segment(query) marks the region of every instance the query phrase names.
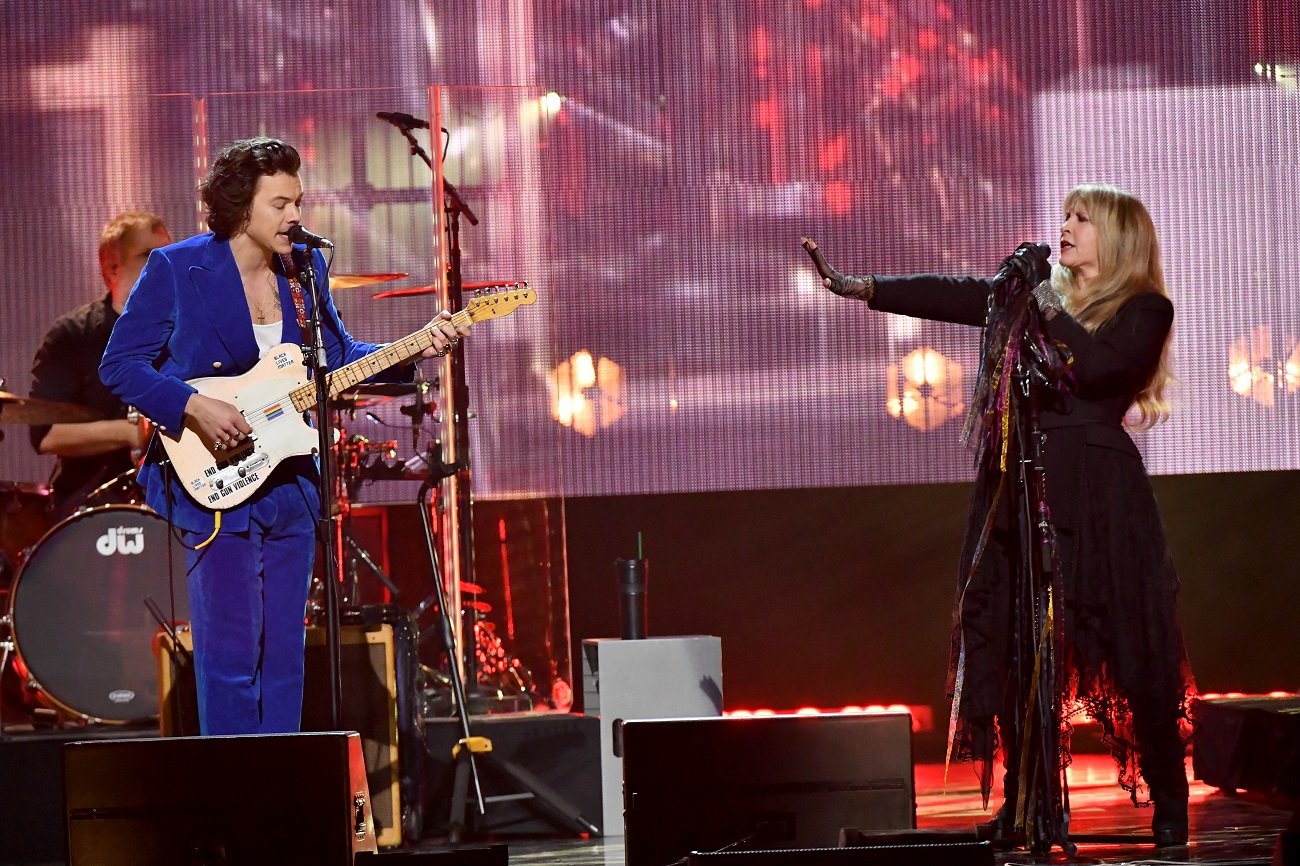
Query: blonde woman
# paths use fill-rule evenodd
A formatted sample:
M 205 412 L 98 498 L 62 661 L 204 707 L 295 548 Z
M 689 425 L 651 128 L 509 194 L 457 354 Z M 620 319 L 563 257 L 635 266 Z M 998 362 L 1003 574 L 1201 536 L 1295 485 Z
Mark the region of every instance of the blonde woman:
M 1164 285 L 1156 230 L 1144 205 L 1132 195 L 1105 184 L 1084 184 L 1066 195 L 1057 263 L 1047 281 L 1045 255 L 1037 267 L 1023 264 L 1024 248 L 1003 264 L 1034 290 L 1038 309 L 1021 304 L 1022 318 L 1056 354 L 1065 373 L 1063 386 L 1046 392 L 1038 408 L 1045 500 L 1055 532 L 1054 577 L 1061 601 L 1055 610 L 1055 686 L 1063 715 L 1080 706 L 1097 719 L 1120 768 L 1119 779 L 1137 804 L 1139 770 L 1154 803 L 1153 832 L 1158 846 L 1185 845 L 1188 835 L 1185 742 L 1180 732 L 1193 686 L 1176 611 L 1177 580 L 1149 479 L 1128 429 L 1150 427 L 1168 412 L 1162 393 L 1170 377 L 1167 362 L 1174 311 Z M 1034 663 L 1013 636 L 1019 627 L 1013 586 L 1026 555 L 1022 524 L 1014 510 L 1015 469 L 986 447 L 981 454 L 961 563 L 949 685 L 954 704 L 952 734 L 953 755 L 976 762 L 986 803 L 991 789 L 995 753 L 1003 759 L 1005 804 L 987 828 L 1003 839 L 1023 834 L 1024 806 L 1017 796 L 1026 782 L 1019 739 L 1025 703 L 1022 673 Z M 805 240 L 827 287 L 838 295 L 862 300 L 878 311 L 982 327 L 987 348 L 1010 312 L 1000 308 L 994 279 L 924 275 L 895 277 L 843 275 L 825 263 L 811 240 Z M 1068 735 L 1057 742 L 1059 767 L 1068 762 Z

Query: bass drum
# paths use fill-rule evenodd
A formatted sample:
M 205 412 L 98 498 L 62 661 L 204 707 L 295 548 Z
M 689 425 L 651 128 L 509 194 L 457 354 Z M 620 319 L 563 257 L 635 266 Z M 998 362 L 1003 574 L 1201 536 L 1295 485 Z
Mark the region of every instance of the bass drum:
M 150 510 L 136 506 L 114 505 L 81 512 L 56 525 L 34 548 L 19 571 L 11 592 L 11 626 L 19 660 L 39 700 L 89 722 L 124 723 L 158 717 L 158 673 L 151 646 L 159 627 L 145 602 L 150 598 L 170 621 L 188 621 L 184 549 L 173 537 L 165 520 Z M 169 582 L 169 566 L 176 579 Z

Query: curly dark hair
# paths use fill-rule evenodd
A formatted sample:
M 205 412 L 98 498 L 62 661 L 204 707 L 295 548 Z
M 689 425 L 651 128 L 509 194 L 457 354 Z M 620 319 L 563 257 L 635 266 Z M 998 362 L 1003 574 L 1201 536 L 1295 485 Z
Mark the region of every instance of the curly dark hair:
M 200 188 L 209 227 L 220 238 L 230 238 L 248 224 L 255 188 L 260 177 L 280 173 L 297 174 L 301 165 L 300 154 L 290 145 L 275 138 L 257 137 L 233 142 L 225 147 L 212 165 Z

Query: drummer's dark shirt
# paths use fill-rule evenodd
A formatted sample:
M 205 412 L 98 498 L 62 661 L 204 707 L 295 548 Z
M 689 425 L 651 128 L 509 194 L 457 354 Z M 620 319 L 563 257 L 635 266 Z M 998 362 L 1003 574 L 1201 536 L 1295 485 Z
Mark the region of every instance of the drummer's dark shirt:
M 95 410 L 107 418 L 125 418 L 128 409 L 99 380 L 98 367 L 118 314 L 112 307 L 110 295 L 106 293 L 102 298 L 71 311 L 55 321 L 47 333 L 34 359 L 30 395 L 37 398 L 68 403 Z M 129 449 L 88 457 L 59 458 L 51 477 L 55 512 L 66 513 L 76 507 L 97 486 L 132 468 Z M 49 430 L 49 426 L 31 426 L 30 433 L 32 446 L 38 450 L 41 441 Z

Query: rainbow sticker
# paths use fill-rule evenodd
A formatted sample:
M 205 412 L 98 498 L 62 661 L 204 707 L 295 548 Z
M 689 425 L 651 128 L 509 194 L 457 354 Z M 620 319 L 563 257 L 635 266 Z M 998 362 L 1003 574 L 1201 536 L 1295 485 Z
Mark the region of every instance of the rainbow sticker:
M 264 415 L 267 420 L 274 420 L 284 414 L 284 411 L 281 404 L 276 404 L 266 409 Z

